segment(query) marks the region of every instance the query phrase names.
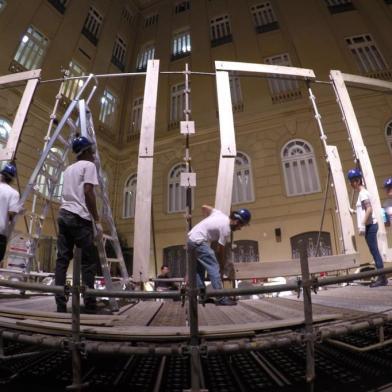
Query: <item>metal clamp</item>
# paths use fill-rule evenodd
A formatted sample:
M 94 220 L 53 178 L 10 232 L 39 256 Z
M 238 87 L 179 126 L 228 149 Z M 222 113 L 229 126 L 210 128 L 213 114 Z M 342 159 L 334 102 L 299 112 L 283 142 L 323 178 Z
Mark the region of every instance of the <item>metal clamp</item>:
M 206 291 L 206 288 L 203 287 L 199 289 L 199 301 L 204 307 L 207 299 Z
M 186 300 L 187 291 L 185 286 L 183 287 L 181 287 L 180 290 L 181 302 L 181 306 L 184 307 Z
M 294 290 L 297 294 L 297 298 L 300 298 L 302 284 L 302 280 L 298 277 L 297 278 L 297 288 L 298 289 Z
M 199 352 L 201 357 L 206 358 L 208 357 L 208 345 L 204 343 L 199 345 Z
M 317 294 L 319 289 L 318 284 L 318 278 L 316 277 L 314 277 L 311 282 L 312 288 L 314 293 Z
M 64 295 L 68 298 L 70 296 L 72 288 L 72 286 L 68 284 L 67 283 L 64 287 Z

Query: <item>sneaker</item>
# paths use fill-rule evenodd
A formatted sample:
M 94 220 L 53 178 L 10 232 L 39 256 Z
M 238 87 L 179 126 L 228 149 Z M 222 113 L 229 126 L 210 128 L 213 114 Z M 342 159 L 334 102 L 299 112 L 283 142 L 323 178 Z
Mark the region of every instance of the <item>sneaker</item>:
M 224 298 L 215 302 L 216 305 L 219 306 L 233 306 L 237 305 L 237 302 L 229 298 Z
M 370 284 L 371 289 L 372 288 L 377 287 L 384 286 L 388 285 L 388 279 L 385 277 L 380 278 L 376 278 L 378 279 L 374 282 Z
M 57 305 L 57 312 L 60 313 L 67 313 L 67 310 L 66 305 Z

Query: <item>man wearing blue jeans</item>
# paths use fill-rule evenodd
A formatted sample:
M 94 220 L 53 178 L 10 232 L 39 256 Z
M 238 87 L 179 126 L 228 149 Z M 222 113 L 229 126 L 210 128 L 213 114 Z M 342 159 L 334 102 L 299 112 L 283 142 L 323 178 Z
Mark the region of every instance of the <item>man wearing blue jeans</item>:
M 245 209 L 240 209 L 231 213 L 230 217 L 218 210 L 208 205 L 202 205 L 202 212 L 207 217 L 193 227 L 193 228 L 188 234 L 188 241 L 187 246 L 192 258 L 192 262 L 197 262 L 197 285 L 199 289 L 205 287 L 204 279 L 206 270 L 213 289 L 222 289 L 223 285 L 220 273 L 219 264 L 214 252 L 209 245 L 213 241 L 218 241 L 218 249 L 217 253 L 222 265 L 224 260 L 226 242 L 232 231 L 240 230 L 244 226 L 249 224 L 251 217 L 249 210 Z M 236 305 L 236 302 L 226 297 L 217 298 L 216 305 Z
M 383 260 L 378 248 L 377 236 L 378 226 L 374 211 L 373 210 L 372 196 L 365 187 L 361 170 L 359 168 L 349 169 L 347 176 L 352 188 L 358 193 L 358 197 L 356 205 L 356 210 L 358 231 L 359 235 L 364 236 L 370 252 L 374 260 L 377 270 L 384 268 Z M 388 280 L 385 274 L 383 274 L 378 276 L 377 280 L 370 285 L 371 288 L 388 285 Z

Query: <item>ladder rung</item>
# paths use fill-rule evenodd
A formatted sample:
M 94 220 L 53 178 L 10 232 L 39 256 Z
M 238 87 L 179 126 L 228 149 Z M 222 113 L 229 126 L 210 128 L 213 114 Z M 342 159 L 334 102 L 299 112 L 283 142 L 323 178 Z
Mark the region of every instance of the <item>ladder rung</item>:
M 66 140 L 60 135 L 58 135 L 58 140 L 64 145 L 68 147 L 70 147 L 70 143 Z
M 11 249 L 8 253 L 8 255 L 13 255 L 22 256 L 26 258 L 31 258 L 35 256 L 32 254 L 27 253 L 22 251 L 12 250 Z
M 45 159 L 45 164 L 49 164 L 51 167 L 55 168 L 64 166 L 64 162 L 60 159 L 54 159 L 50 157 L 49 157 Z
M 76 126 L 74 122 L 71 118 L 68 118 L 67 121 L 68 126 L 70 126 L 70 129 L 71 127 L 74 132 L 76 130 Z
M 112 262 L 110 263 L 117 262 L 121 262 L 122 260 L 123 259 L 111 258 L 107 258 L 107 262 Z
M 34 218 L 40 220 L 45 220 L 45 217 L 42 215 L 32 212 L 27 212 L 24 214 L 28 217 Z

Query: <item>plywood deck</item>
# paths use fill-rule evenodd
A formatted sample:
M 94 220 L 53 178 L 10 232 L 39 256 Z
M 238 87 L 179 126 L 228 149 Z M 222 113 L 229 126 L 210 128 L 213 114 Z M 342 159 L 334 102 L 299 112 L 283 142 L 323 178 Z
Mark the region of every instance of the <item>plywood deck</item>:
M 170 341 L 187 339 L 189 335 L 187 308 L 178 301 L 166 300 L 168 301 L 142 301 L 128 304 L 122 307 L 118 313 L 112 315 L 103 309 L 96 315 L 81 314 L 81 334 L 88 339 L 101 340 L 154 341 L 159 340 Z M 201 336 L 207 339 L 225 338 L 243 336 L 255 336 L 267 331 L 282 329 L 298 329 L 304 322 L 302 299 L 295 296 L 281 298 L 277 297 L 247 300 L 240 300 L 236 306 L 226 307 L 212 304 L 198 305 L 199 328 Z M 392 285 L 373 289 L 366 286 L 351 286 L 332 288 L 312 295 L 314 323 L 326 324 L 331 321 L 344 320 L 360 316 L 366 316 L 383 311 L 392 311 Z M 0 328 L 21 331 L 69 336 L 71 332 L 71 313 L 61 314 L 55 312 L 54 298 L 50 296 L 19 297 L 13 293 L 0 293 Z

